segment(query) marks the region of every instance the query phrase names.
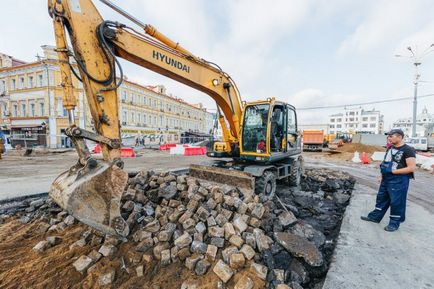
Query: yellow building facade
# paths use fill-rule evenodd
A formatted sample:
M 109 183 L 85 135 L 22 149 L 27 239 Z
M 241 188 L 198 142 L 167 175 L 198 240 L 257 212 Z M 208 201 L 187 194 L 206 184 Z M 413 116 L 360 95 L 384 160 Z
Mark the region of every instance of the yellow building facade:
M 54 148 L 71 146 L 69 139 L 63 134 L 68 126 L 67 112 L 63 109 L 62 100 L 61 76 L 56 53 L 53 46 L 42 46 L 44 55 L 34 62 L 26 63 L 0 53 L 0 129 L 10 138 L 12 145 L 31 146 L 39 145 Z M 119 112 L 123 141 L 125 145 L 133 145 L 138 138 L 146 144 L 159 143 L 173 143 L 180 142 L 181 135 L 185 132 L 208 133 L 210 129 L 210 114 L 199 105 L 191 105 L 178 98 L 166 94 L 164 86 L 144 86 L 124 79 L 123 84 L 118 88 Z M 76 118 L 76 123 L 89 130 L 93 130 L 93 125 L 87 105 L 86 96 L 81 83 L 74 78 L 74 94 L 77 99 Z

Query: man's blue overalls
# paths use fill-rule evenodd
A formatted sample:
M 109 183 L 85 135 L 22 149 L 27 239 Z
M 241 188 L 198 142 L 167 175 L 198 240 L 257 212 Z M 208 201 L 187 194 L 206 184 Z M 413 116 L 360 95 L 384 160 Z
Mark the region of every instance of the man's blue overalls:
M 394 157 L 399 151 L 394 154 L 391 152 L 392 156 L 391 161 L 386 161 L 387 151 L 383 161 L 380 166 L 382 175 L 382 179 L 376 200 L 376 205 L 374 210 L 368 214 L 368 218 L 380 222 L 384 216 L 390 205 L 390 220 L 389 225 L 398 228 L 400 224 L 405 221 L 405 217 L 407 193 L 409 185 L 409 174 L 392 174 L 392 169 Z

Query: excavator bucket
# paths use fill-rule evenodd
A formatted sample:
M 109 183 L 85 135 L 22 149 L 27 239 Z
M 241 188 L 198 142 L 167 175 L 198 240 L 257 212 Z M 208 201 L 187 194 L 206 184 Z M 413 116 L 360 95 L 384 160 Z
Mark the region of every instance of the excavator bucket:
M 206 181 L 223 185 L 227 185 L 232 186 L 237 188 L 245 195 L 253 195 L 255 191 L 255 177 L 248 173 L 241 171 L 222 168 L 209 166 L 199 165 L 195 165 L 191 164 L 189 170 L 189 175 L 198 179 Z
M 104 161 L 95 161 L 92 166 L 75 166 L 58 176 L 51 186 L 49 194 L 57 204 L 68 212 L 80 221 L 106 234 L 113 235 L 119 235 L 125 238 L 129 233 L 129 228 L 126 222 L 120 214 L 120 203 L 123 192 L 128 180 L 128 174 L 117 166 Z

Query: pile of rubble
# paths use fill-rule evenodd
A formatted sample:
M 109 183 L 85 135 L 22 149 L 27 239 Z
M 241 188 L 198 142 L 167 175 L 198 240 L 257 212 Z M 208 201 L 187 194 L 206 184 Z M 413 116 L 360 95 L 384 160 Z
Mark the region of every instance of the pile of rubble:
M 225 288 L 229 284 L 237 289 L 260 288 L 255 283 L 256 277 L 268 288 L 314 288 L 320 284 L 326 273 L 345 207 L 349 200 L 354 181 L 348 174 L 324 170 L 307 170 L 302 185 L 302 190 L 279 186 L 276 200 L 264 202 L 262 196 L 245 196 L 235 188 L 210 184 L 185 175 L 178 175 L 167 173 L 141 172 L 130 178 L 122 200 L 122 215 L 130 226 L 130 235 L 124 241 L 108 236 L 102 236 L 91 230 L 85 231 L 77 241 L 71 244 L 70 248 L 86 246 L 96 248 L 78 258 L 73 264 L 76 270 L 84 275 L 93 273 L 99 262 L 105 259 L 120 259 L 123 270 L 142 278 L 147 271 L 147 267 L 161 268 L 173 263 L 181 264 L 198 277 L 211 272 L 219 277 L 215 288 Z M 42 218 L 47 221 L 40 231 L 61 232 L 75 223 L 74 218 L 58 208 L 49 198 L 39 198 L 13 207 L 22 212 L 21 222 L 26 223 Z M 48 248 L 58 245 L 62 240 L 54 235 L 35 244 L 34 250 L 43 254 Z M 115 283 L 116 270 L 112 268 L 99 274 L 99 286 Z M 199 288 L 196 283 L 184 282 L 181 288 Z M 122 247 L 129 245 L 128 253 L 121 253 Z M 12 212 L 3 210 L 3 218 Z M 254 275 L 244 274 L 247 270 Z

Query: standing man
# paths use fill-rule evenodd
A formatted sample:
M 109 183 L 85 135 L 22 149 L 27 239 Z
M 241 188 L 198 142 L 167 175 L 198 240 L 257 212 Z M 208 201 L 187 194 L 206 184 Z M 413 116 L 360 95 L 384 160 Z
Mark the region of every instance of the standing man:
M 380 166 L 381 172 L 381 182 L 379 190 L 377 194 L 375 209 L 366 216 L 361 216 L 362 220 L 378 223 L 381 221 L 390 206 L 390 219 L 389 223 L 384 229 L 390 232 L 398 230 L 400 223 L 405 222 L 406 201 L 410 178 L 414 180 L 414 173 L 416 166 L 416 156 L 414 148 L 404 143 L 404 132 L 400 129 L 392 129 L 388 134 L 387 138 L 391 145 L 387 150 L 383 161 Z

